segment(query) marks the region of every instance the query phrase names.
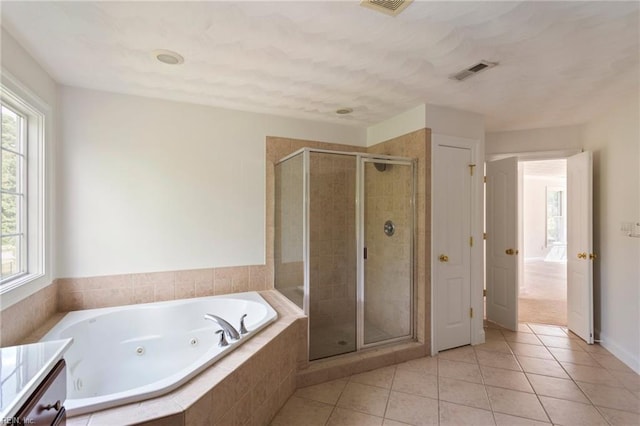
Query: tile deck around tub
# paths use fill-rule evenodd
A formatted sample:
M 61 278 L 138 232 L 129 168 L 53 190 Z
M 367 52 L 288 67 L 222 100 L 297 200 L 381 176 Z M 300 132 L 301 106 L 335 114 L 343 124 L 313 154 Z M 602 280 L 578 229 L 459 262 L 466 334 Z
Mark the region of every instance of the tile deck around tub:
M 406 425 L 599 425 L 640 425 L 640 376 L 599 345 L 587 345 L 563 327 L 521 323 L 518 332 L 512 332 L 487 324 L 485 344 L 458 348 L 442 352 L 436 357 L 426 357 L 296 390 L 272 421 L 272 426 L 329 425 L 375 425 L 379 426 Z

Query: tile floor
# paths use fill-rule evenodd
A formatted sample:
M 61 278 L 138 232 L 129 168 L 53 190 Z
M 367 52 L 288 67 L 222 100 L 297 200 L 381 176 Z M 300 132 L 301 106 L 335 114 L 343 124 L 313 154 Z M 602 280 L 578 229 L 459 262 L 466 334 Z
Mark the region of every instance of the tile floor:
M 427 357 L 297 390 L 273 419 L 272 426 L 355 425 L 509 425 L 640 425 L 640 376 L 599 345 L 588 345 L 562 327 L 521 323 L 518 332 L 511 332 L 487 324 L 485 345 L 468 346 L 442 352 L 436 357 Z

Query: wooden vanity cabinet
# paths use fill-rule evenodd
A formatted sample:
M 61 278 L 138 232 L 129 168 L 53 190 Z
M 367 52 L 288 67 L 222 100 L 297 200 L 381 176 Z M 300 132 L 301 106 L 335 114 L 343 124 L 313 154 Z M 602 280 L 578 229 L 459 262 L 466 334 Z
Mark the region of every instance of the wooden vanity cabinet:
M 64 403 L 66 399 L 66 364 L 63 358 L 61 359 L 36 389 L 19 411 L 16 417 L 20 425 L 36 425 L 59 426 L 66 425 L 66 411 L 64 407 Z

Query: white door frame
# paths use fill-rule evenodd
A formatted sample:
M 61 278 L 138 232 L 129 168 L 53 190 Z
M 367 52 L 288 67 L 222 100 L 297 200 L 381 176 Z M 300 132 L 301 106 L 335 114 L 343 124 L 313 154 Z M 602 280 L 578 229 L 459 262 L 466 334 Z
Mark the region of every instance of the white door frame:
M 484 246 L 483 242 L 484 220 L 484 185 L 483 181 L 484 169 L 484 153 L 481 148 L 479 140 L 432 133 L 431 138 L 431 164 L 438 160 L 435 155 L 435 149 L 436 145 L 458 146 L 470 149 L 472 158 L 475 164 L 471 187 L 471 236 L 475 242 L 471 248 L 471 304 L 474 314 L 471 320 L 471 345 L 484 343 L 485 339 L 483 324 L 484 305 L 483 298 L 484 276 Z M 432 307 L 431 312 L 431 356 L 437 355 L 435 311 Z M 432 278 L 437 256 L 434 250 L 434 241 L 431 237 L 431 256 L 430 261 Z M 435 300 L 435 286 L 432 279 L 431 286 L 431 301 Z M 431 230 L 435 227 L 433 211 L 434 207 L 432 202 L 431 211 Z M 431 178 L 431 194 L 438 183 Z

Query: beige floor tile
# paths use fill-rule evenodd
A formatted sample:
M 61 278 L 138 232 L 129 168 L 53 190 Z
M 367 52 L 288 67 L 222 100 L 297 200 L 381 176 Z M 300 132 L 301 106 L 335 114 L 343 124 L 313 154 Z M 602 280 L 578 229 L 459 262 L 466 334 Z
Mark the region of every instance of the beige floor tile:
M 516 356 L 519 362 L 525 372 L 562 378 L 569 379 L 569 377 L 558 361 L 522 356 Z
M 482 383 L 482 376 L 478 365 L 454 361 L 444 360 L 439 360 L 438 377 L 447 377 L 478 383 Z
M 542 345 L 542 343 L 534 333 L 528 332 L 522 332 L 502 331 L 506 341 L 518 342 L 521 343 L 537 345 Z
M 551 353 L 547 349 L 546 347 L 538 345 L 533 345 L 524 343 L 514 342 L 508 342 L 509 345 L 514 354 L 524 356 L 540 358 L 545 359 L 554 359 Z
M 336 407 L 329 419 L 327 426 L 381 426 L 383 421 L 383 417 L 378 417 L 358 412 L 342 408 Z
M 481 370 L 484 380 L 484 384 L 492 386 L 505 388 L 519 391 L 533 393 L 533 390 L 527 378 L 524 373 L 520 372 L 484 366 L 481 366 Z
M 437 375 L 438 367 L 438 357 L 424 357 L 405 362 L 397 365 L 397 369 L 403 369 L 415 371 L 419 371 L 428 374 Z
M 582 350 L 577 351 L 568 349 L 560 348 L 555 348 L 551 347 L 547 348 L 558 361 L 570 362 L 576 364 L 595 366 L 600 366 L 597 362 L 592 356 L 592 355 Z
M 562 327 L 538 324 L 533 324 L 529 323 L 528 326 L 532 329 L 535 334 L 540 335 L 564 337 L 567 337 L 567 334 Z
M 489 400 L 484 385 L 448 378 L 441 377 L 438 384 L 440 400 L 478 408 L 490 410 Z
M 583 351 L 580 345 L 576 339 L 572 339 L 567 336 L 563 337 L 554 336 L 538 335 L 538 338 L 542 341 L 545 346 L 550 347 L 574 350 L 575 351 Z
M 507 389 L 486 386 L 486 388 L 493 411 L 541 421 L 549 421 L 549 420 L 536 395 Z
M 557 399 L 541 395 L 540 399 L 551 420 L 554 424 L 565 425 L 579 425 L 583 426 L 600 425 L 607 425 L 606 421 L 594 406 L 571 401 Z
M 484 329 L 485 333 L 485 339 L 488 340 L 505 340 L 502 330 L 490 328 L 486 328 Z
M 294 396 L 334 405 L 335 405 L 339 398 L 347 383 L 347 379 L 340 379 L 298 389 L 295 391 Z
M 350 381 L 352 382 L 374 386 L 380 387 L 388 389 L 390 388 L 393 381 L 393 378 L 396 370 L 396 366 L 390 366 L 381 368 L 367 372 L 358 374 L 351 376 Z
M 562 399 L 570 400 L 583 403 L 589 403 L 589 401 L 580 389 L 572 380 L 534 374 L 527 373 L 530 382 L 533 387 L 536 394 Z
M 630 373 L 622 371 L 613 370 L 609 370 L 610 374 L 617 378 L 624 386 L 626 388 L 633 392 L 637 392 L 640 391 L 640 376 L 634 372 Z
M 320 426 L 325 425 L 334 408 L 333 405 L 326 404 L 319 402 L 301 398 L 295 397 L 290 398 L 276 415 L 270 424 L 273 426 L 295 426 L 304 424 L 310 426 Z
M 495 425 L 494 417 L 491 411 L 484 410 L 456 404 L 442 401 L 439 402 L 440 426 L 476 425 Z
M 561 363 L 563 367 L 571 377 L 576 381 L 606 385 L 614 387 L 623 387 L 622 383 L 605 369 L 601 367 L 595 367 L 562 362 Z
M 523 323 L 519 323 L 518 326 L 517 331 L 521 333 L 529 333 L 533 334 L 533 331 L 527 324 Z
M 376 416 L 383 417 L 389 394 L 387 389 L 352 382 L 348 382 L 337 403 L 337 406 L 369 414 Z
M 522 371 L 522 370 L 514 355 L 500 352 L 493 352 L 481 350 L 477 350 L 476 354 L 478 362 L 481 366 L 486 366 L 507 369 L 517 371 Z
M 551 423 L 543 422 L 524 418 L 510 415 L 502 413 L 495 413 L 494 411 L 494 416 L 497 426 L 542 426 L 551 425 Z
M 464 346 L 461 347 L 444 351 L 438 353 L 438 358 L 443 359 L 463 362 L 472 363 L 477 363 L 477 361 L 474 349 L 472 346 Z
M 409 424 L 407 423 L 401 422 L 389 419 L 384 419 L 383 422 L 383 426 L 404 426 Z
M 582 382 L 577 382 L 578 385 L 591 401 L 596 406 L 616 409 L 631 412 L 640 413 L 640 399 L 628 390 L 624 388 L 620 388 Z
M 599 410 L 605 419 L 613 426 L 635 426 L 640 425 L 640 414 L 627 412 L 613 409 L 600 407 Z
M 474 346 L 475 349 L 488 351 L 499 352 L 510 354 L 512 353 L 511 349 L 506 340 L 486 340 L 485 343 L 478 345 Z
M 385 416 L 385 419 L 394 420 L 409 424 L 418 426 L 427 425 L 437 425 L 439 421 L 438 416 L 438 400 L 392 391 L 389 400 Z
M 585 342 L 579 339 L 578 343 L 583 350 L 587 352 L 592 353 L 610 354 L 610 352 L 608 351 L 598 343 L 592 344 L 588 344 Z
M 597 353 L 593 353 L 592 356 L 601 366 L 609 370 L 620 371 L 630 373 L 634 373 L 634 371 L 624 363 L 613 355 Z
M 393 380 L 392 390 L 396 391 L 413 394 L 426 397 L 438 399 L 438 380 L 437 376 L 427 374 L 417 371 L 406 370 L 398 369 Z

